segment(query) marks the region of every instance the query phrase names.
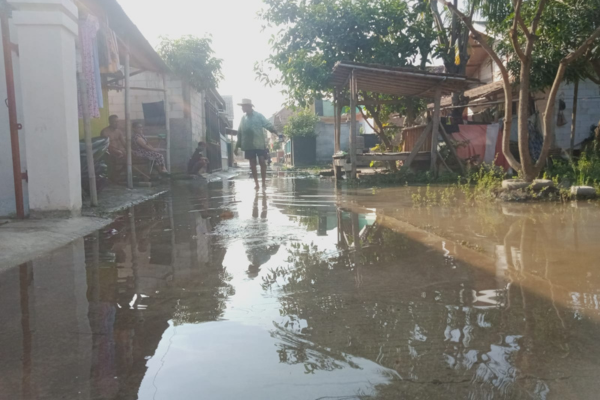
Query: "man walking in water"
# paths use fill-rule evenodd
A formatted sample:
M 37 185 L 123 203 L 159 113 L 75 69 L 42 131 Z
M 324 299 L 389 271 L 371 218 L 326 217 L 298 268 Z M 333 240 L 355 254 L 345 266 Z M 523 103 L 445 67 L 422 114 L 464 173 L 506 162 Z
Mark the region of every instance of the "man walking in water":
M 272 133 L 277 134 L 275 127 L 261 114 L 255 111 L 251 99 L 242 99 L 242 103 L 239 104 L 245 114 L 242 118 L 238 131 L 236 150 L 236 155 L 240 147 L 245 153 L 245 158 L 249 160 L 252 173 L 256 184 L 255 189 L 260 189 L 257 173 L 257 158 L 260 165 L 263 190 L 266 186 L 266 159 L 267 153 L 265 135 L 263 129 L 266 129 Z

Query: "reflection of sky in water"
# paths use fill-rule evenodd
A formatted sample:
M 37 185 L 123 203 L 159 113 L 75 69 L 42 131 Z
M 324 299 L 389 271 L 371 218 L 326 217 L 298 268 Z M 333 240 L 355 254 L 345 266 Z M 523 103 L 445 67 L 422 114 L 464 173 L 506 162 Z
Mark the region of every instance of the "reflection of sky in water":
M 337 214 L 329 212 L 325 215 L 336 225 L 329 222 L 327 236 L 322 236 L 316 231 L 309 231 L 274 205 L 281 204 L 282 196 L 267 197 L 266 219 L 264 199 L 262 193 L 254 202 L 244 201 L 231 208 L 238 214 L 235 220 L 222 222 L 216 233 L 243 229 L 246 235 L 234 239 L 228 235 L 227 250 L 223 264 L 231 279 L 228 283 L 235 288 L 235 295 L 228 297 L 222 321 L 194 325 L 170 326 L 165 332 L 155 356 L 148 363 L 148 369 L 140 390 L 140 398 L 170 399 L 179 398 L 194 398 L 208 394 L 211 399 L 306 399 L 373 394 L 375 385 L 386 384 L 397 373 L 369 360 L 321 347 L 307 340 L 302 333 L 308 326 L 307 321 L 291 315 L 281 315 L 277 291 L 265 291 L 260 284 L 263 275 L 276 268 L 287 264 L 289 248 L 277 238 L 293 236 L 300 237 L 303 243 L 315 243 L 323 250 L 336 253 L 337 235 Z M 275 253 L 261 258 L 266 261 L 260 268 L 256 276 L 250 272 L 254 250 L 264 255 L 274 245 L 279 245 Z M 363 226 L 376 220 L 374 215 L 359 218 Z M 298 202 L 293 196 L 287 196 L 296 206 Z M 311 204 L 301 200 L 302 207 Z M 313 203 L 321 197 L 312 196 Z
M 224 399 L 311 399 L 341 396 L 354 396 L 359 393 L 372 394 L 374 385 L 384 384 L 390 381 L 381 373 L 384 369 L 374 362 L 343 354 L 337 359 L 330 357 L 324 349 L 314 348 L 311 362 L 319 363 L 323 359 L 333 365 L 331 369 L 318 370 L 308 373 L 304 363 L 292 364 L 282 364 L 276 351 L 281 342 L 279 337 L 273 337 L 262 327 L 230 321 L 171 327 L 165 333 L 154 358 L 148 362 L 148 369 L 140 390 L 140 398 L 171 399 L 192 399 L 199 398 Z
M 599 276 L 595 253 L 599 218 L 594 207 L 535 208 L 535 217 L 521 217 L 514 211 L 507 215 L 500 206 L 415 208 L 399 205 L 410 188 L 375 195 L 368 191 L 350 192 L 339 210 L 332 185 L 325 180 L 274 180 L 267 197 L 255 194 L 247 180 L 210 188 L 207 199 L 204 189 L 180 188 L 177 197 L 164 197 L 137 207 L 135 223 L 126 218 L 106 231 L 76 242 L 46 258 L 0 276 L 2 308 L 8 320 L 0 341 L 0 383 L 15 400 L 21 400 L 21 374 L 30 359 L 35 365 L 52 364 L 50 372 L 36 366 L 31 386 L 42 394 L 48 381 L 55 382 L 48 398 L 60 398 L 73 387 L 84 393 L 76 398 L 134 399 L 139 387 L 139 399 L 309 399 L 369 394 L 378 399 L 424 398 L 513 399 L 592 398 L 599 392 Z M 72 383 L 82 370 L 91 380 Z M 29 338 L 18 332 L 30 322 Z

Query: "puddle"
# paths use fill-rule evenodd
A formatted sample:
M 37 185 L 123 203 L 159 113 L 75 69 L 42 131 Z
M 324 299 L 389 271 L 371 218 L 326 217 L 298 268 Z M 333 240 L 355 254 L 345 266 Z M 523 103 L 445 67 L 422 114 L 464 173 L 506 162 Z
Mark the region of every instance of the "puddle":
M 111 226 L 36 260 L 0 274 L 0 375 L 1 399 L 306 399 L 595 399 L 600 388 L 597 377 L 600 372 L 600 267 L 596 253 L 600 216 L 598 203 L 518 205 L 500 204 L 412 207 L 411 188 L 371 190 L 337 189 L 332 181 L 274 176 L 266 193 L 254 194 L 250 180 L 216 182 L 202 188 L 182 183 L 170 194 L 130 209 Z

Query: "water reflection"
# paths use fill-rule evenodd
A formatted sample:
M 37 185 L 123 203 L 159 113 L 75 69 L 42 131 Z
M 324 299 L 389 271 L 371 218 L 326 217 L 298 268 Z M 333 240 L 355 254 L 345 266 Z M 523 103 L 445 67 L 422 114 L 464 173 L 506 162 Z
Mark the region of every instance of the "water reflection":
M 597 341 L 600 320 L 598 266 L 593 255 L 600 214 L 595 207 L 526 210 L 518 207 L 498 207 L 469 212 L 463 208 L 409 209 L 361 192 L 346 192 L 347 203 L 338 204 L 333 184 L 307 179 L 290 179 L 284 176 L 273 180 L 273 190 L 255 195 L 247 181 L 225 182 L 212 187 L 174 186 L 174 193 L 129 210 L 113 225 L 44 258 L 7 271 L 0 276 L 0 308 L 5 326 L 0 333 L 0 399 L 180 399 L 206 397 L 213 399 L 346 398 L 441 398 L 504 399 L 596 398 L 600 353 Z

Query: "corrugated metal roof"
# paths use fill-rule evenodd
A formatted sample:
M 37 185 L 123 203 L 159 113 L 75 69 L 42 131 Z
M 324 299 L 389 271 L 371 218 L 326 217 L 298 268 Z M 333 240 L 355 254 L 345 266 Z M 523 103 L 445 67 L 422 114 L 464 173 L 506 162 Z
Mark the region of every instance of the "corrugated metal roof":
M 348 84 L 350 74 L 354 69 L 359 91 L 360 90 L 405 97 L 412 97 L 433 98 L 437 87 L 442 89 L 442 95 L 447 95 L 457 91 L 461 91 L 481 83 L 477 80 L 468 78 L 464 76 L 440 73 L 434 73 L 410 68 L 390 67 L 377 64 L 369 64 L 345 62 L 338 62 L 334 67 L 330 83 L 334 86 L 342 87 Z
M 115 33 L 119 40 L 119 52 L 121 57 L 124 57 L 128 47 L 130 55 L 132 67 L 155 72 L 169 72 L 169 68 L 125 12 L 119 3 L 115 0 L 78 0 L 78 3 L 97 17 L 106 19 L 110 27 Z
M 497 81 L 484 85 L 480 86 L 476 88 L 465 91 L 464 95 L 470 99 L 470 102 L 483 98 L 497 94 L 502 95 L 504 94 L 504 88 L 503 81 Z M 441 102 L 441 106 L 443 107 L 452 106 L 452 97 L 444 97 Z M 518 93 L 513 87 L 513 96 Z M 429 104 L 428 108 L 432 109 L 434 104 Z M 515 81 L 512 78 L 511 81 Z

